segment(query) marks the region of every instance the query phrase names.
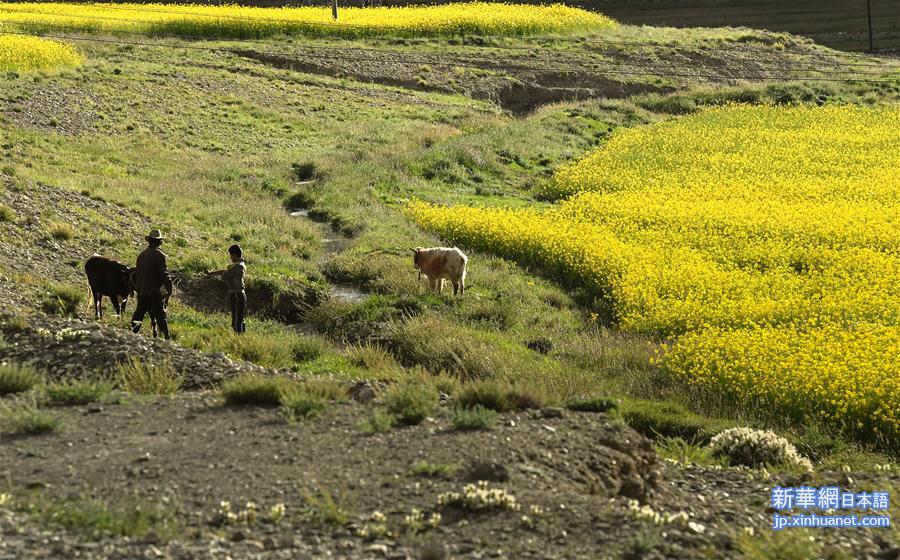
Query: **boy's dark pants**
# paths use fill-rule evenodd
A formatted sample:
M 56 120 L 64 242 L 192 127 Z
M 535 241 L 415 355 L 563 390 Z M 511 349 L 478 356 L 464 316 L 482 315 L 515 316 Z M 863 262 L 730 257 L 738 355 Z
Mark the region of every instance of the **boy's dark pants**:
M 232 328 L 237 333 L 245 333 L 245 321 L 247 297 L 245 292 L 240 293 L 233 293 L 229 294 L 232 314 Z
M 145 315 L 149 313 L 156 323 L 160 333 L 165 339 L 169 338 L 167 318 L 163 296 L 159 294 L 152 294 L 144 295 L 138 294 L 136 309 L 132 318 L 132 331 L 136 333 L 140 330 Z

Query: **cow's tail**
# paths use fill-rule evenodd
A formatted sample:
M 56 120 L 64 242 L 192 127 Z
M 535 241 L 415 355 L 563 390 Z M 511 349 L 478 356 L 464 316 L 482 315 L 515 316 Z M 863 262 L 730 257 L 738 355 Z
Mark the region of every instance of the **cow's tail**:
M 94 306 L 95 306 L 94 296 L 94 292 L 90 284 L 90 282 L 88 278 L 87 281 L 86 279 L 88 291 L 88 295 L 86 299 L 89 305 Z

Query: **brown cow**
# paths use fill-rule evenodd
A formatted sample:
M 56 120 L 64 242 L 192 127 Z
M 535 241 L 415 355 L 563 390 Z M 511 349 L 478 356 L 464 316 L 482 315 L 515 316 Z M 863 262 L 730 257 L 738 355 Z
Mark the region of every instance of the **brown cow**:
M 448 279 L 452 282 L 454 289 L 454 295 L 462 295 L 465 288 L 467 257 L 461 250 L 455 247 L 451 248 L 420 248 L 413 249 L 414 255 L 414 266 L 419 272 L 420 279 L 423 274 L 429 279 L 429 288 L 442 294 L 444 280 Z

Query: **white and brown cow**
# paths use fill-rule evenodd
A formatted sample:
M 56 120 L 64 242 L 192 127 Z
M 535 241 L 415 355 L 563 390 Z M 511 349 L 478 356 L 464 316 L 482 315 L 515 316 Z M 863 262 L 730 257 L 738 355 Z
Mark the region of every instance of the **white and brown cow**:
M 434 248 L 414 248 L 414 266 L 418 269 L 420 279 L 423 274 L 428 278 L 430 289 L 442 292 L 445 278 L 453 283 L 454 295 L 463 294 L 465 287 L 467 256 L 457 247 L 449 248 L 440 247 Z

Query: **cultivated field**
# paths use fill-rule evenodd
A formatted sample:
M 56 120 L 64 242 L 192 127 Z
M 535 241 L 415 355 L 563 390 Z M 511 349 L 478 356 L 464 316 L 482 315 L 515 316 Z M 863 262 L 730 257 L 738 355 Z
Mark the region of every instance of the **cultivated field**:
M 550 212 L 412 206 L 410 212 L 420 224 L 457 243 L 504 255 L 584 286 L 611 305 L 613 321 L 627 331 L 676 340 L 675 347 L 663 356 L 663 366 L 693 383 L 720 391 L 747 410 L 825 422 L 892 445 L 898 440 L 898 371 L 891 357 L 900 350 L 896 320 L 900 312 L 897 190 L 900 185 L 900 111 L 895 107 L 730 107 L 706 111 L 697 116 L 622 132 L 590 156 L 558 170 L 546 195 L 572 197 Z
M 83 59 L 79 52 L 67 44 L 25 36 L 0 36 L 0 71 L 7 72 L 44 70 L 79 65 Z
M 898 516 L 897 474 L 898 144 L 899 63 L 891 59 L 836 51 L 785 33 L 750 30 L 635 27 L 576 9 L 497 6 L 346 10 L 336 26 L 322 8 L 271 12 L 229 7 L 1 4 L 0 66 L 0 559 L 89 558 L 497 558 L 559 560 L 609 558 L 890 558 L 899 545 L 897 528 L 772 532 L 768 493 L 774 485 L 844 486 L 892 492 L 889 515 Z M 169 307 L 172 342 L 128 332 L 129 313 L 94 321 L 82 266 L 94 252 L 132 264 L 152 228 L 161 228 L 177 287 Z M 411 248 L 455 244 L 470 256 L 465 296 L 427 293 L 413 266 Z M 246 251 L 249 310 L 246 335 L 231 333 L 227 289 L 204 271 L 224 268 L 234 242 Z M 746 454 L 713 440 L 726 430 L 766 429 Z M 72 55 L 34 68 L 22 43 Z

